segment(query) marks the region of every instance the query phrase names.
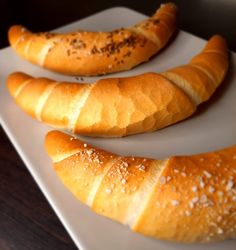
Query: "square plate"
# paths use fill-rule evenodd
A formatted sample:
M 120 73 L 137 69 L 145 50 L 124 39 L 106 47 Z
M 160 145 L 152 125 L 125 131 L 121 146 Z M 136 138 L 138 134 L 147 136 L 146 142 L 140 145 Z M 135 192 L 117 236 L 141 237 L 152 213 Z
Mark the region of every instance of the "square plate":
M 126 227 L 94 213 L 87 207 L 74 198 L 72 194 L 64 187 L 57 177 L 51 166 L 51 162 L 44 149 L 44 136 L 51 128 L 29 117 L 18 107 L 10 96 L 6 88 L 6 77 L 13 71 L 23 71 L 34 76 L 43 76 L 59 80 L 76 81 L 75 77 L 68 77 L 50 72 L 33 65 L 19 58 L 10 47 L 0 51 L 0 121 L 7 134 L 44 194 L 78 247 L 82 250 L 106 249 L 121 250 L 140 249 L 183 250 L 187 249 L 196 250 L 215 250 L 219 249 L 234 250 L 236 241 L 231 240 L 219 243 L 200 245 L 185 245 L 155 240 L 132 232 Z M 80 137 L 92 144 L 111 151 L 122 154 L 159 158 L 179 154 L 191 154 L 213 150 L 235 144 L 236 140 L 236 75 L 235 71 L 236 59 L 236 54 L 231 53 L 231 67 L 226 79 L 213 96 L 206 104 L 201 105 L 196 113 L 191 117 L 184 121 L 153 133 L 136 135 L 117 139 L 88 138 Z M 180 30 L 173 42 L 157 56 L 147 63 L 141 65 L 130 71 L 114 74 L 108 76 L 125 76 L 134 75 L 149 71 L 161 72 L 169 68 L 186 63 L 203 48 L 205 41 Z M 116 7 L 99 13 L 82 20 L 63 27 L 57 30 L 61 32 L 70 31 L 78 29 L 99 30 L 110 30 L 131 25 L 145 18 L 145 16 L 132 10 L 121 7 Z M 83 80 L 90 82 L 97 80 L 97 76 L 92 78 L 87 77 Z

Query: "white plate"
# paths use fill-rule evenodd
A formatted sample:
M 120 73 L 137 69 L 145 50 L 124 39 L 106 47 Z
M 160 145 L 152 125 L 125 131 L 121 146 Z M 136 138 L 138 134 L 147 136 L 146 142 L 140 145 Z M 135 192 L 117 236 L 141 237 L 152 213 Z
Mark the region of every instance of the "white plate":
M 146 249 L 150 250 L 154 249 L 167 250 L 182 249 L 201 250 L 205 249 L 210 250 L 235 250 L 235 241 L 228 241 L 213 244 L 189 246 L 155 240 L 132 232 L 126 227 L 110 220 L 97 215 L 87 207 L 76 200 L 73 196 L 61 183 L 52 169 L 50 160 L 46 154 L 43 145 L 46 132 L 51 129 L 26 115 L 14 102 L 7 91 L 5 82 L 8 74 L 14 71 L 24 71 L 35 76 L 43 76 L 61 80 L 76 81 L 74 77 L 67 77 L 47 71 L 22 60 L 9 48 L 0 51 L 0 122 L 37 183 L 76 244 L 81 250 L 110 249 L 115 250 Z M 117 153 L 159 158 L 175 154 L 190 154 L 212 150 L 235 144 L 236 140 L 236 75 L 235 71 L 236 59 L 236 54 L 231 53 L 231 68 L 226 80 L 214 95 L 210 101 L 200 107 L 194 116 L 184 121 L 154 133 L 137 135 L 119 139 L 104 139 L 82 138 L 94 144 Z M 171 67 L 185 63 L 203 48 L 205 41 L 180 30 L 177 37 L 168 47 L 152 60 L 130 71 L 116 74 L 116 76 L 127 76 L 149 71 L 162 71 Z M 79 29 L 102 30 L 111 30 L 118 27 L 131 25 L 146 17 L 127 8 L 118 7 L 109 9 L 92 16 L 59 29 L 59 31 L 67 31 Z M 98 78 L 85 78 L 85 81 L 93 81 Z

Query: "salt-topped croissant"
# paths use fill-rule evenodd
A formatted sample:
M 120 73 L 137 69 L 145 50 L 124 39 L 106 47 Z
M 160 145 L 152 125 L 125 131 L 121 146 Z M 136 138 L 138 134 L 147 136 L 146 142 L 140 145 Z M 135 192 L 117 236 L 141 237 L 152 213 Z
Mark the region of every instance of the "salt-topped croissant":
M 94 211 L 128 226 L 133 230 L 142 234 L 162 239 L 189 243 L 196 242 L 205 242 L 222 240 L 236 237 L 236 145 L 214 152 L 188 156 L 175 156 L 162 160 L 157 160 L 140 157 L 120 156 L 89 145 L 75 138 L 58 131 L 52 131 L 47 135 L 45 143 L 46 149 L 53 161 L 54 169 L 63 183 L 78 199 L 89 206 Z

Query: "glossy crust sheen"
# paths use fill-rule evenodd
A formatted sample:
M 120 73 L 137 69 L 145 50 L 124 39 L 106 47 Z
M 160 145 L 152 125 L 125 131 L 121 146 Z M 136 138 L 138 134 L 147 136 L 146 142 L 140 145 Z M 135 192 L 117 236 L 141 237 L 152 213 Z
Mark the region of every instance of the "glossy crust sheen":
M 156 238 L 187 243 L 217 241 L 236 237 L 236 145 L 214 152 L 188 156 L 174 156 L 164 160 L 156 160 L 138 157 L 122 157 L 88 145 L 81 141 L 58 131 L 52 131 L 47 135 L 45 143 L 46 149 L 53 162 L 55 171 L 68 189 L 79 199 L 91 207 L 95 212 L 130 226 L 132 230 Z
M 13 49 L 23 58 L 33 63 L 58 72 L 71 75 L 97 75 L 126 70 L 130 69 L 139 64 L 147 60 L 165 46 L 171 36 L 176 28 L 176 20 L 177 8 L 172 2 L 161 6 L 152 17 L 137 24 L 131 27 L 123 28 L 108 32 L 75 31 L 75 32 L 63 34 L 49 33 L 33 33 L 21 26 L 17 25 L 11 27 L 9 31 L 9 41 Z
M 223 80 L 228 68 L 228 62 L 227 47 L 223 38 L 216 35 L 210 39 L 203 51 L 192 59 L 189 64 L 175 68 L 159 74 L 155 73 L 147 73 L 137 76 L 122 78 L 112 78 L 102 79 L 92 84 L 70 83 L 60 83 L 44 78 L 34 78 L 23 73 L 14 73 L 8 77 L 8 88 L 18 105 L 29 114 L 39 120 L 56 127 L 67 129 L 76 133 L 92 136 L 111 137 L 117 137 L 157 130 L 182 120 L 191 115 L 196 109 L 197 105 L 209 99 L 217 87 Z

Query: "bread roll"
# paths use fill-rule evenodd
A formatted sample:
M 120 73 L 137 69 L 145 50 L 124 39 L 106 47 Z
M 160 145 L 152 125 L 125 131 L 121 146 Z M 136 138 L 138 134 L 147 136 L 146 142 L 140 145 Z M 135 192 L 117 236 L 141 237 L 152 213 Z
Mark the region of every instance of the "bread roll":
M 175 156 L 162 160 L 149 159 L 140 157 L 120 156 L 91 146 L 73 137 L 57 131 L 52 131 L 47 135 L 45 143 L 46 149 L 53 162 L 54 169 L 65 186 L 81 201 L 86 204 L 97 213 L 129 226 L 132 230 L 145 235 L 161 239 L 188 243 L 218 241 L 236 237 L 236 145 L 218 151 L 189 156 Z
M 15 99 L 18 105 L 29 114 L 39 120 L 55 127 L 69 130 L 77 134 L 82 134 L 91 136 L 110 137 L 118 137 L 157 130 L 182 120 L 191 115 L 196 109 L 197 105 L 209 99 L 217 87 L 223 80 L 228 68 L 228 63 L 227 46 L 223 38 L 219 36 L 214 36 L 208 42 L 205 49 L 191 60 L 189 64 L 175 68 L 159 74 L 155 73 L 147 73 L 136 76 L 121 78 L 112 78 L 102 79 L 92 84 L 71 83 L 65 82 L 58 82 L 44 78 L 34 78 L 23 73 L 14 73 L 9 76 L 8 81 L 8 88 L 11 94 Z
M 111 73 L 130 69 L 139 64 L 148 60 L 152 56 L 165 46 L 169 39 L 176 29 L 176 21 L 177 7 L 172 3 L 162 4 L 153 16 L 131 27 L 122 28 L 109 32 L 95 32 L 82 30 L 64 34 L 54 33 L 33 33 L 22 26 L 18 25 L 12 26 L 9 31 L 9 41 L 12 48 L 23 58 L 33 63 L 57 72 L 69 75 L 97 75 Z

